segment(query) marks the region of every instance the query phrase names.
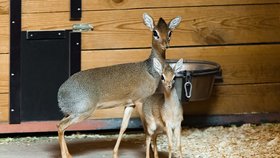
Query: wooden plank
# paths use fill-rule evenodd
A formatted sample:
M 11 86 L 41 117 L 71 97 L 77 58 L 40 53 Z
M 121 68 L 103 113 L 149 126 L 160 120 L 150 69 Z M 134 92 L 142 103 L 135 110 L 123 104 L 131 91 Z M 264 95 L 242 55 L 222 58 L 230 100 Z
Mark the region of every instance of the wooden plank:
M 98 119 L 115 118 L 122 118 L 123 116 L 124 107 L 122 105 L 121 107 L 117 107 L 108 109 L 99 109 L 95 111 L 90 119 Z M 139 116 L 137 111 L 136 108 L 135 108 L 131 116 L 131 118 L 134 118 Z
M 280 113 L 280 83 L 275 83 L 271 84 L 257 84 L 235 85 L 215 86 L 212 95 L 209 100 L 186 103 L 183 104 L 184 110 L 184 114 L 189 115 L 213 115 L 234 114 L 269 113 L 267 112 L 276 113 Z M 117 107 L 117 108 L 102 110 L 97 110 L 93 115 L 92 119 L 99 118 L 97 119 L 106 118 L 122 118 L 123 114 L 123 107 Z M 137 117 L 138 114 L 135 109 L 133 117 Z
M 0 122 L 7 122 L 9 119 L 9 94 L 0 94 Z
M 179 27 L 174 33 L 171 45 L 176 46 L 203 45 L 219 45 L 245 43 L 259 43 L 280 42 L 280 23 L 279 19 L 280 11 L 280 4 L 273 4 L 269 5 L 242 5 L 202 7 L 188 7 L 172 8 L 150 9 L 125 10 L 105 11 L 88 11 L 83 13 L 83 19 L 78 23 L 92 23 L 95 27 L 94 32 L 83 33 L 83 37 L 82 49 L 95 49 L 149 47 L 151 42 L 151 34 L 147 28 L 142 24 L 142 16 L 143 12 L 148 12 L 156 19 L 161 16 L 168 20 L 178 15 L 182 16 L 183 21 Z M 74 22 L 69 20 L 69 12 L 60 12 L 57 13 L 23 14 L 23 30 L 43 30 L 66 29 L 70 29 Z M 41 17 L 48 17 L 47 20 Z
M 280 83 L 276 83 L 272 84 L 259 84 L 237 85 L 215 86 L 212 95 L 210 99 L 208 100 L 197 102 L 192 102 L 184 106 L 184 113 L 187 114 L 197 115 L 202 114 L 236 114 L 253 113 L 280 112 Z
M 171 48 L 167 50 L 167 59 L 178 59 L 180 58 L 196 60 L 208 60 L 216 62 L 220 64 L 223 71 L 223 76 L 224 82 L 221 84 L 235 84 L 258 83 L 280 82 L 280 72 L 275 70 L 277 70 L 280 68 L 280 55 L 279 53 L 280 49 L 280 45 L 244 45 L 240 46 L 231 46 L 209 47 L 203 47 Z M 129 50 L 111 50 L 89 51 L 82 51 L 82 68 L 83 70 L 96 67 L 109 66 L 109 65 L 132 62 L 140 61 L 146 59 L 150 53 L 150 49 L 133 49 Z
M 280 113 L 258 113 L 256 114 L 244 114 L 222 115 L 206 115 L 202 116 L 192 115 L 185 115 L 182 124 L 183 127 L 192 127 L 217 126 L 240 125 L 248 123 L 254 124 L 267 123 L 275 123 L 280 121 L 279 117 Z M 19 133 L 23 133 L 46 132 L 57 132 L 57 125 L 59 121 L 34 121 L 30 122 L 23 122 L 20 124 L 8 124 L 8 122 L 4 122 L 0 123 L 0 134 Z M 122 119 L 109 119 L 95 120 L 89 119 L 70 126 L 66 131 L 81 131 L 86 130 L 84 131 L 92 130 L 112 130 L 119 131 Z M 142 128 L 140 118 L 131 118 L 128 125 L 128 129 L 137 129 Z
M 8 53 L 9 51 L 9 15 L 5 14 L 7 15 L 0 15 L 0 54 L 4 53 Z
M 57 125 L 60 121 L 31 121 L 27 122 L 23 122 L 20 124 L 9 124 L 6 122 L 1 122 L 0 125 L 0 134 L 15 133 L 24 133 L 45 132 L 57 132 Z M 67 130 L 68 131 L 75 131 L 104 130 L 114 130 L 119 131 L 122 119 L 112 119 L 92 120 L 88 119 L 86 120 L 76 124 L 71 125 Z M 137 118 L 135 119 L 130 119 L 130 121 L 128 125 L 128 129 L 137 129 L 141 128 L 141 121 Z
M 108 118 L 122 118 L 123 114 L 124 107 L 115 107 L 117 108 L 106 109 L 102 109 L 96 110 L 95 114 L 94 112 L 94 117 L 91 118 L 93 119 L 98 119 L 103 118 L 101 119 Z M 8 121 L 9 111 L 9 94 L 1 93 L 0 96 L 0 122 L 3 122 Z M 132 117 L 138 117 L 138 114 L 135 109 L 133 113 L 132 112 Z
M 139 1 L 131 0 L 93 0 L 95 1 L 89 0 L 82 0 L 82 7 L 84 11 L 93 10 L 107 10 L 128 9 L 147 8 L 168 7 L 172 7 L 193 6 L 226 5 L 233 5 L 254 4 L 260 4 L 279 3 L 279 0 L 245 0 L 247 1 L 241 0 L 143 0 Z M 69 11 L 70 1 L 68 0 L 46 0 L 42 1 L 34 0 L 23 0 L 23 13 L 27 13 L 50 12 L 62 12 Z M 2 1 L 6 2 L 8 0 L 1 0 Z M 6 3 L 1 5 L 5 6 Z
M 280 69 L 280 55 L 279 53 L 280 49 L 280 45 L 279 44 L 275 45 L 259 45 L 237 46 L 231 46 L 211 47 L 189 48 L 184 48 L 170 49 L 167 54 L 167 58 L 172 59 L 178 59 L 180 58 L 196 60 L 208 60 L 216 62 L 220 64 L 223 70 L 223 74 L 224 84 L 236 84 L 257 83 L 280 82 L 280 72 L 275 70 Z
M 238 85 L 215 86 L 213 93 L 210 99 L 205 101 L 197 102 L 192 102 L 184 106 L 185 114 L 197 115 L 202 114 L 229 114 L 244 113 L 267 112 L 280 112 L 280 103 L 279 105 L 280 97 L 280 86 L 279 82 L 274 84 L 260 84 Z M 122 118 L 123 112 L 123 107 L 119 107 L 110 109 L 102 110 L 97 110 L 94 114 L 94 119 L 101 118 Z M 8 94 L 0 94 L 0 121 L 8 121 Z M 136 110 L 135 110 L 132 117 L 138 117 Z
M 167 51 L 167 58 L 172 59 L 184 58 L 185 59 L 204 60 L 208 60 L 216 62 L 220 64 L 223 70 L 223 74 L 224 84 L 236 84 L 257 83 L 280 82 L 280 71 L 274 71 L 280 69 L 280 54 L 278 53 L 280 49 L 280 45 L 252 45 L 250 46 L 234 46 L 212 47 L 177 48 L 172 48 Z M 116 64 L 141 61 L 147 58 L 150 53 L 150 49 L 133 49 L 129 50 L 113 50 L 91 51 L 82 51 L 82 68 L 83 70 L 96 67 L 107 66 Z M 8 93 L 9 89 L 9 54 L 0 54 L 0 93 Z
M 0 15 L 3 14 L 9 14 L 9 0 L 0 0 Z
M 0 93 L 8 93 L 9 91 L 9 54 L 0 54 Z
M 149 55 L 151 51 L 150 49 L 130 49 L 126 50 L 106 50 L 86 51 L 82 51 L 81 64 L 81 69 L 83 70 L 91 68 L 101 67 L 113 65 L 118 64 L 133 62 L 136 62 L 144 60 L 149 57 Z

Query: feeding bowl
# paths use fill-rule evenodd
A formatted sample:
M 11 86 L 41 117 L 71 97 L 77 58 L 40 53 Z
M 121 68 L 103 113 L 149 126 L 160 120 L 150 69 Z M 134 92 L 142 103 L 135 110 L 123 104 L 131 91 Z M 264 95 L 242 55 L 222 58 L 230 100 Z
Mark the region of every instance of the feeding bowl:
M 182 102 L 191 101 L 198 101 L 205 100 L 209 98 L 212 92 L 213 87 L 215 82 L 219 82 L 222 81 L 220 65 L 214 62 L 209 61 L 195 60 L 184 60 L 184 64 L 181 72 L 180 72 L 176 74 L 175 82 L 175 86 L 178 94 L 181 99 Z M 176 65 L 177 60 L 165 60 L 172 66 Z

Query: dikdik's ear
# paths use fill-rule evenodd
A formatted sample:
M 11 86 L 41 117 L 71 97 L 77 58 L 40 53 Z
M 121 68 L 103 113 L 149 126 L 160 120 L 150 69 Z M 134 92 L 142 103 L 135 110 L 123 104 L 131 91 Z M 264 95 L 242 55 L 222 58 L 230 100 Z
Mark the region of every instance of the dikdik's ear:
M 153 31 L 155 25 L 154 24 L 154 20 L 153 19 L 149 14 L 145 13 L 143 15 L 144 24 L 152 31 Z
M 158 75 L 162 75 L 162 65 L 157 58 L 153 58 L 153 66 L 155 70 L 160 74 Z
M 174 69 L 174 72 L 177 73 L 181 71 L 182 71 L 183 65 L 183 59 L 181 58 L 182 59 L 178 60 L 173 69 Z
M 178 16 L 176 17 L 169 22 L 168 26 L 171 31 L 175 29 L 180 23 L 181 22 L 181 18 L 182 17 Z

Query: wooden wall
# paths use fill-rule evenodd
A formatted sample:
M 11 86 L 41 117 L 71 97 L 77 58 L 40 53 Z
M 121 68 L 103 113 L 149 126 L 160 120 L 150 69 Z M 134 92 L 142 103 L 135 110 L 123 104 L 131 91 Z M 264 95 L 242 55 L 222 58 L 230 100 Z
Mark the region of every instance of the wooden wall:
M 7 122 L 9 117 L 9 90 L 9 1 L 7 0 L 0 0 L 0 122 Z
M 142 15 L 145 11 L 157 19 L 161 16 L 168 21 L 178 15 L 182 16 L 182 23 L 173 33 L 170 46 L 177 46 L 167 50 L 167 58 L 174 59 L 182 58 L 187 59 L 212 60 L 222 65 L 224 82 L 216 85 L 210 100 L 199 102 L 194 102 L 184 106 L 186 114 L 225 114 L 271 112 L 280 112 L 280 12 L 280 0 L 156 0 L 82 0 L 82 6 L 83 12 L 81 21 L 69 21 L 69 0 L 47 0 L 43 1 L 31 0 L 22 0 L 22 30 L 45 30 L 68 29 L 75 23 L 93 23 L 94 31 L 82 34 L 82 69 L 143 60 L 150 54 L 151 34 L 142 22 Z M 0 88 L 0 121 L 8 121 L 9 67 L 9 0 L 0 0 Z M 97 118 L 122 117 L 123 107 L 114 109 L 102 110 L 95 114 Z

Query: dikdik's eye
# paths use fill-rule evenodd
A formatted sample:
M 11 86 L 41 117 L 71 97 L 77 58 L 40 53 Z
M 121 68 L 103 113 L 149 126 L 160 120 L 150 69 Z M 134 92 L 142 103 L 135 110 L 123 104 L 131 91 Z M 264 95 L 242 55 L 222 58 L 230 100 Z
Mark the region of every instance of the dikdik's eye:
M 162 77 L 161 75 L 161 80 L 165 81 L 163 80 L 165 80 L 163 75 Z
M 158 35 L 157 31 L 153 31 L 153 35 L 155 39 L 159 39 L 159 35 Z

